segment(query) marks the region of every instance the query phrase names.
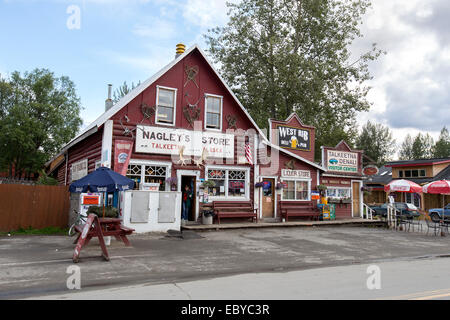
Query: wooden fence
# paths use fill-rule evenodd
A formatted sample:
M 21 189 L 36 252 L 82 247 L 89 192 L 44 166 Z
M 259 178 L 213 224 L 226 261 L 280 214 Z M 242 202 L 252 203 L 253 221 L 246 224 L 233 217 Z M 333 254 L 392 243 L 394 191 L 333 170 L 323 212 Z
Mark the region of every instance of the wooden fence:
M 70 202 L 68 187 L 64 186 L 25 185 L 13 184 L 0 184 L 0 231 L 5 231 L 16 230 L 20 228 L 27 228 L 29 227 L 39 229 L 47 227 L 67 227 L 68 223 L 68 214 Z

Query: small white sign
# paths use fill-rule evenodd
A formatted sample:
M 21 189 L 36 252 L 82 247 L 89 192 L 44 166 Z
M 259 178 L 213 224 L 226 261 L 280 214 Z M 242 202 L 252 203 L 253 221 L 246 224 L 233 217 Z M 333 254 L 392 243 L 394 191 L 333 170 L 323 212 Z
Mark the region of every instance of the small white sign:
M 291 178 L 311 178 L 311 176 L 310 171 L 304 170 L 298 170 L 282 169 L 281 171 L 281 175 L 282 177 Z

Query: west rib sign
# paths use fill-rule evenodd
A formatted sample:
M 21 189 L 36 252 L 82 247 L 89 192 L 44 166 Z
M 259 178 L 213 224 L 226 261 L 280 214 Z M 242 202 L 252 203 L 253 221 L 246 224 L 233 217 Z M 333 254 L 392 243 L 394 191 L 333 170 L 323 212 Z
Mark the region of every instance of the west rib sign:
M 310 151 L 311 149 L 310 135 L 310 131 L 306 129 L 296 128 L 291 127 L 282 125 L 278 125 L 277 128 L 278 141 L 278 145 L 282 148 L 304 151 Z

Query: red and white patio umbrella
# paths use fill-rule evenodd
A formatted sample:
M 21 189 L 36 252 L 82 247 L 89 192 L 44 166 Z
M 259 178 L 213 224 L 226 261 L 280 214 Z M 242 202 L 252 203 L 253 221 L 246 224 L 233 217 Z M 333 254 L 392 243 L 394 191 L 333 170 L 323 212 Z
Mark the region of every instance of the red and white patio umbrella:
M 423 188 L 423 192 L 433 194 L 441 194 L 442 196 L 442 204 L 444 211 L 445 203 L 445 195 L 450 195 L 450 181 L 448 180 L 439 180 L 427 184 L 422 187 Z M 445 216 L 443 215 L 442 219 Z
M 384 191 L 388 193 L 393 192 L 397 192 L 416 193 L 421 193 L 423 188 L 419 185 L 411 181 L 402 179 L 400 180 L 394 180 L 392 181 L 384 187 Z
M 450 181 L 448 180 L 438 180 L 440 181 L 435 181 L 427 184 L 422 187 L 423 188 L 423 192 L 427 193 L 436 194 L 450 194 Z

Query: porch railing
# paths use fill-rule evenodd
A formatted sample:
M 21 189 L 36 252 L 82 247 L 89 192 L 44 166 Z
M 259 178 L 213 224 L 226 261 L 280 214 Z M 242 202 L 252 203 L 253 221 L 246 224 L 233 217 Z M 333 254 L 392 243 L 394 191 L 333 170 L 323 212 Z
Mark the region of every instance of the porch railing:
M 362 218 L 364 219 L 373 220 L 373 214 L 375 211 L 369 207 L 369 206 L 364 203 L 363 204 L 363 209 Z

